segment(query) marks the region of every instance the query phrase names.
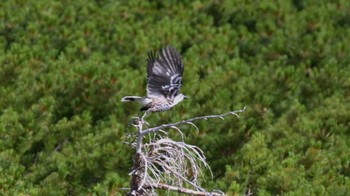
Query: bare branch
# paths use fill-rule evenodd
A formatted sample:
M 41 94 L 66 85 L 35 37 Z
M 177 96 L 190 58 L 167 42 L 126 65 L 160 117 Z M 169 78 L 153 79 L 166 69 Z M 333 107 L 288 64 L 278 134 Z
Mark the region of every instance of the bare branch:
M 140 154 L 144 162 L 144 168 L 145 166 L 143 177 L 139 187 L 138 188 L 139 191 L 143 186 L 146 181 L 147 175 L 147 171 L 148 165 L 146 157 L 142 154 Z
M 243 108 L 243 109 L 235 111 L 228 112 L 223 114 L 215 115 L 210 115 L 206 116 L 196 117 L 190 119 L 177 122 L 168 124 L 163 124 L 163 125 L 151 128 L 150 128 L 143 130 L 141 134 L 144 135 L 145 135 L 152 132 L 156 131 L 160 129 L 169 128 L 175 126 L 180 126 L 183 124 L 187 124 L 190 122 L 191 122 L 204 119 L 205 120 L 212 118 L 219 118 L 224 119 L 222 118 L 228 115 L 234 115 L 238 117 L 240 116 L 236 113 L 240 113 L 245 111 L 246 107 Z
M 135 138 L 128 144 L 136 149 L 132 171 L 129 175 L 131 175 L 131 180 L 130 184 L 131 188 L 128 195 L 132 196 L 147 195 L 157 195 L 155 189 L 160 189 L 195 195 L 225 195 L 221 192 L 217 191 L 208 192 L 200 186 L 199 178 L 204 177 L 202 169 L 204 167 L 210 171 L 211 176 L 213 176 L 212 172 L 207 162 L 203 152 L 199 147 L 185 143 L 183 133 L 179 127 L 184 124 L 188 124 L 195 127 L 198 132 L 198 128 L 192 121 L 203 120 L 214 118 L 219 118 L 223 120 L 226 115 L 234 115 L 239 117 L 237 113 L 245 111 L 245 107 L 241 110 L 228 112 L 223 114 L 198 117 L 193 118 L 174 123 L 166 124 L 148 129 L 148 124 L 141 118 L 135 117 L 132 126 L 136 128 Z M 175 141 L 167 137 L 167 128 L 175 129 L 181 135 L 182 141 Z M 143 125 L 147 125 L 145 130 L 143 130 Z M 192 186 L 192 189 L 182 187 Z
M 187 124 L 189 124 L 195 127 L 197 132 L 199 131 L 198 127 L 193 123 L 191 122 L 187 122 Z
M 143 123 L 141 121 L 137 121 L 138 124 L 134 125 L 133 125 L 137 130 L 138 132 L 136 146 L 136 151 L 137 155 L 139 153 L 141 153 L 142 141 L 143 137 L 140 137 L 142 133 L 142 129 Z
M 219 192 L 213 192 L 197 191 L 190 189 L 179 187 L 169 185 L 161 183 L 156 183 L 158 184 L 152 184 L 144 188 L 149 189 L 151 188 L 160 189 L 174 191 L 178 192 L 179 193 L 183 193 L 192 195 L 207 196 L 207 195 L 214 196 L 220 196 L 224 195 L 223 193 Z

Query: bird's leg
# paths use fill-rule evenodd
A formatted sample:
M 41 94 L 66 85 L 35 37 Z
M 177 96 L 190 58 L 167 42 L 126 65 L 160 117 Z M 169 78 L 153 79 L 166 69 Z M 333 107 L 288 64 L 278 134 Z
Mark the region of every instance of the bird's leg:
M 141 118 L 141 123 L 145 124 L 149 126 L 149 125 L 145 120 L 144 122 L 144 117 L 149 113 L 146 111 Z
M 145 112 L 142 117 L 141 120 L 143 121 L 144 118 L 147 114 L 147 112 Z

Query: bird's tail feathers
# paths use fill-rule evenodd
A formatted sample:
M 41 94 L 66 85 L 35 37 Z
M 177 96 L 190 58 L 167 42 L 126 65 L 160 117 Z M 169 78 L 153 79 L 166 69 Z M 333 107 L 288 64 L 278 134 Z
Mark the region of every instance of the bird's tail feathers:
M 126 96 L 122 98 L 121 101 L 122 102 L 128 102 L 133 101 L 142 102 L 140 101 L 144 98 L 137 96 Z

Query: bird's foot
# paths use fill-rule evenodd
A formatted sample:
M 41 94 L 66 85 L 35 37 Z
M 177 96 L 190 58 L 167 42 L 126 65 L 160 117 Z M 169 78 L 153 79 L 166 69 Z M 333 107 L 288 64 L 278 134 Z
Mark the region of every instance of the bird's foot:
M 147 124 L 145 125 L 149 126 L 149 122 L 148 124 L 144 119 L 147 114 L 147 112 L 145 112 L 143 116 L 141 118 L 141 123 L 143 124 Z

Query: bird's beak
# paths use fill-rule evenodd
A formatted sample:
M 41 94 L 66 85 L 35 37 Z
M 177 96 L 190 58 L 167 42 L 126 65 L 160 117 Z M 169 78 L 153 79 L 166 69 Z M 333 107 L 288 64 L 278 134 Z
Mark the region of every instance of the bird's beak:
M 184 96 L 184 99 L 188 99 L 189 97 L 188 96 Z

